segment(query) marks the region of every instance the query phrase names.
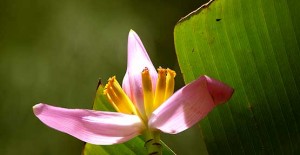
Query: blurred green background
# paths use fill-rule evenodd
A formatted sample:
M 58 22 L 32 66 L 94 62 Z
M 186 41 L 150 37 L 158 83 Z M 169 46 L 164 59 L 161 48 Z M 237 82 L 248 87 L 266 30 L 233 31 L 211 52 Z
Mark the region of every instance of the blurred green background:
M 71 0 L 57 1 L 45 0 L 41 1 L 37 0 L 0 0 L 0 126 L 0 153 L 6 155 L 26 154 L 35 155 L 56 155 L 61 154 L 68 155 L 80 154 L 83 146 L 83 142 L 63 133 L 51 129 L 42 124 L 32 113 L 32 106 L 40 102 L 46 103 L 57 106 L 72 108 L 91 108 L 93 101 L 98 78 L 102 78 L 104 83 L 111 76 L 116 75 L 121 82 L 126 69 L 127 36 L 130 29 L 135 30 L 141 38 L 155 66 L 169 67 L 177 71 L 177 88 L 181 87 L 183 84 L 174 49 L 173 30 L 176 23 L 179 19 L 203 4 L 206 0 L 195 1 L 171 0 L 163 1 L 155 0 L 151 1 L 125 0 L 112 1 L 104 0 Z M 163 135 L 163 140 L 174 150 L 179 154 L 194 154 L 201 148 L 197 141 L 200 137 L 199 133 L 191 129 L 178 135 Z

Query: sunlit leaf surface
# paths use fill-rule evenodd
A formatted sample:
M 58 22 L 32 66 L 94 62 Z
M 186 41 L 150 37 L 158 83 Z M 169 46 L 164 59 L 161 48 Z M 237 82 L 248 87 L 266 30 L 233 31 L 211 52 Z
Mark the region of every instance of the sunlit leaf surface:
M 186 83 L 195 79 L 200 75 L 205 74 L 220 80 L 234 87 L 235 92 L 231 100 L 227 103 L 218 107 L 200 123 L 208 154 L 294 154 L 300 152 L 300 78 L 300 53 L 299 49 L 300 37 L 300 15 L 298 11 L 300 7 L 300 1 L 294 0 L 216 0 L 208 5 L 204 6 L 180 21 L 175 28 L 175 46 L 180 66 Z

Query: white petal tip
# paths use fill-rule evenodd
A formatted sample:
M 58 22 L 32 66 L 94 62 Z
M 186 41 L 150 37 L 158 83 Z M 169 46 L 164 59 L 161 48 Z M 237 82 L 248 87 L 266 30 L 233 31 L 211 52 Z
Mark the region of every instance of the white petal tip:
M 45 104 L 40 103 L 38 104 L 37 104 L 32 107 L 33 109 L 34 114 L 37 115 L 41 113 L 43 109 L 44 105 Z
M 136 40 L 140 40 L 137 34 L 134 30 L 130 29 L 129 34 L 129 38 L 135 39 Z
M 130 29 L 129 33 L 135 33 L 135 31 L 131 29 Z

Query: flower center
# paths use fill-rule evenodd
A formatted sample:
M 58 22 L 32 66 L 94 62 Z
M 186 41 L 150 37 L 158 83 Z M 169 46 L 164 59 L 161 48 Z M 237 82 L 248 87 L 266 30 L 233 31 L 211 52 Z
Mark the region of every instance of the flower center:
M 114 76 L 109 78 L 108 82 L 105 87 L 104 93 L 107 97 L 109 101 L 117 111 L 122 113 L 138 115 L 142 120 L 147 121 L 153 111 L 157 108 L 167 99 L 173 94 L 174 90 L 174 83 L 175 85 L 174 79 L 176 75 L 175 71 L 169 69 L 165 69 L 160 67 L 157 69 L 158 73 L 158 77 L 155 90 L 152 90 L 152 80 L 148 68 L 144 69 L 141 74 L 144 104 L 145 112 L 147 114 L 141 114 L 137 109 L 130 99 L 126 94 Z
M 155 91 L 152 90 L 152 83 L 151 78 L 149 72 L 149 71 L 146 67 L 142 72 L 142 77 L 144 100 L 144 105 L 146 114 L 148 118 L 152 112 L 153 111 L 157 108 L 167 99 L 173 94 L 174 90 L 174 78 L 176 75 L 175 71 L 174 71 L 170 69 L 165 69 L 160 67 L 157 69 L 158 73 L 158 77 Z

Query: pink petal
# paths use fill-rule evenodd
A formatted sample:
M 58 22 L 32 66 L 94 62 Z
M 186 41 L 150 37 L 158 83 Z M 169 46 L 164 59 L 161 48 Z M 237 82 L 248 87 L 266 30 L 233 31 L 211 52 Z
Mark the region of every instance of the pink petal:
M 107 145 L 121 143 L 127 141 L 141 133 L 143 126 L 138 116 L 134 115 L 129 115 L 120 113 L 112 112 L 106 112 L 89 110 L 77 109 L 68 109 L 57 107 L 52 106 L 44 104 L 38 104 L 33 107 L 34 113 L 42 122 L 50 127 L 73 136 L 81 140 L 92 144 L 103 145 Z
M 149 120 L 149 125 L 151 128 L 155 128 L 167 133 L 174 134 L 178 133 L 185 130 L 193 125 L 206 116 L 216 105 L 224 102 L 230 99 L 233 92 L 233 89 L 226 85 L 216 80 L 210 78 L 206 76 L 201 76 L 200 78 L 192 82 L 179 90 L 166 101 L 158 108 L 153 112 Z
M 142 84 L 141 73 L 143 69 L 148 68 L 150 73 L 150 75 L 152 78 L 152 82 L 153 90 L 155 90 L 156 83 L 157 77 L 157 73 L 139 37 L 132 29 L 129 33 L 128 40 L 128 54 L 127 65 L 127 69 L 126 73 L 124 77 L 122 86 L 125 92 L 136 105 L 140 112 L 144 113 L 143 95 Z

